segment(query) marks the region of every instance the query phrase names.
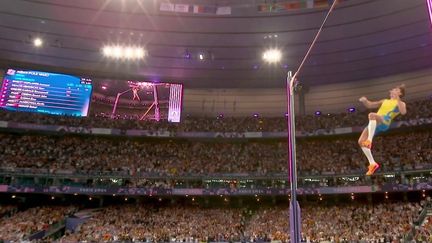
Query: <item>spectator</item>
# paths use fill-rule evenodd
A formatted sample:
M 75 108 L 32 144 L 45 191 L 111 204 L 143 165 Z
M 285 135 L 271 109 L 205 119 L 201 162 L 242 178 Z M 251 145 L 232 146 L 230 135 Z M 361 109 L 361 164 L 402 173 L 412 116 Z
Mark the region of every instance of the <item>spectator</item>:
M 52 206 L 45 206 L 39 207 L 31 208 L 27 210 L 17 213 L 8 218 L 0 218 L 0 240 L 7 241 L 20 241 L 24 240 L 30 235 L 39 231 L 47 229 L 51 225 L 63 219 L 67 215 L 73 212 L 75 209 L 74 207 Z
M 145 140 L 116 139 L 92 136 L 88 137 L 60 136 L 20 135 L 0 134 L 0 167 L 7 168 L 19 168 L 42 169 L 48 172 L 64 171 L 84 173 L 114 172 L 129 175 L 140 173 L 162 175 L 207 175 L 221 173 L 250 173 L 262 175 L 267 175 L 271 173 L 287 173 L 287 146 L 285 142 L 273 141 L 247 142 L 243 143 L 233 142 L 228 143 L 189 141 L 161 141 L 153 142 Z M 355 139 L 350 137 L 334 138 L 298 139 L 297 153 L 299 173 L 305 175 L 362 174 L 365 170 L 367 161 L 363 157 Z M 376 137 L 374 145 L 374 156 L 382 165 L 381 171 L 395 171 L 412 170 L 429 168 L 432 157 L 432 131 L 423 131 Z
M 266 131 L 271 132 L 282 131 L 286 131 L 286 121 L 285 117 L 275 118 L 247 117 L 239 118 L 212 118 L 184 117 L 181 123 L 178 124 L 165 122 L 145 121 L 140 121 L 138 113 L 134 113 L 118 110 L 119 114 L 112 120 L 110 110 L 100 104 L 104 100 L 93 100 L 96 107 L 91 116 L 82 118 L 76 117 L 66 117 L 50 116 L 42 114 L 12 112 L 0 111 L 0 120 L 41 124 L 52 125 L 61 125 L 85 127 L 97 127 L 127 129 L 139 129 L 153 131 L 187 132 L 194 131 L 217 132 L 247 132 Z M 296 130 L 303 132 L 313 132 L 317 130 L 329 130 L 342 127 L 365 126 L 367 122 L 367 111 L 359 111 L 354 113 L 344 112 L 344 113 L 324 115 L 318 116 L 314 115 L 296 116 Z M 432 117 L 432 103 L 430 99 L 407 102 L 408 107 L 412 107 L 409 111 L 406 116 L 398 117 L 397 120 L 406 120 Z

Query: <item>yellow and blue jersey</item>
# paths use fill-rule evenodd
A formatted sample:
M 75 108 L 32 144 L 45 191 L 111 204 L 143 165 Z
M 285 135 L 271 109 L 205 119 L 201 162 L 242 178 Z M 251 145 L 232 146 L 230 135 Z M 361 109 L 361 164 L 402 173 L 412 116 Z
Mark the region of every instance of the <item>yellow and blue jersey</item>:
M 377 113 L 379 115 L 383 117 L 383 123 L 379 124 L 376 129 L 375 134 L 388 130 L 393 119 L 399 115 L 400 113 L 398 106 L 398 101 L 395 99 L 385 99 L 381 105 Z

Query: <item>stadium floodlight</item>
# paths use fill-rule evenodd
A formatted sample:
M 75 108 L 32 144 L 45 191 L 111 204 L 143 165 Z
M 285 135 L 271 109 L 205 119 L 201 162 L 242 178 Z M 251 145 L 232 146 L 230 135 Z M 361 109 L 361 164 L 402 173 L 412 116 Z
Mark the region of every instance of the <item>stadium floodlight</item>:
M 113 48 L 110 46 L 107 46 L 103 47 L 103 52 L 104 56 L 108 57 L 113 55 Z
M 280 50 L 276 49 L 268 49 L 270 50 L 266 50 L 263 54 L 263 58 L 266 62 L 271 63 L 276 63 L 280 61 L 282 57 L 282 54 Z
M 119 46 L 115 46 L 113 49 L 113 54 L 111 55 L 115 58 L 121 58 L 122 56 L 123 48 Z
M 146 54 L 145 50 L 142 48 L 136 48 L 135 53 L 135 58 L 140 59 L 144 58 L 144 57 Z
M 191 59 L 192 57 L 191 53 L 186 49 L 183 57 L 186 59 Z
M 146 53 L 145 49 L 141 47 L 128 46 L 114 45 L 107 45 L 102 48 L 102 52 L 105 57 L 110 58 L 128 60 L 137 60 L 142 59 L 145 57 Z
M 202 61 L 203 60 L 204 60 L 205 57 L 203 53 L 200 53 L 198 57 L 200 58 L 198 59 Z
M 126 47 L 124 50 L 124 57 L 127 59 L 133 59 L 135 57 L 134 48 L 130 47 Z
M 43 40 L 40 38 L 38 37 L 33 40 L 33 45 L 36 47 L 41 47 L 43 44 Z

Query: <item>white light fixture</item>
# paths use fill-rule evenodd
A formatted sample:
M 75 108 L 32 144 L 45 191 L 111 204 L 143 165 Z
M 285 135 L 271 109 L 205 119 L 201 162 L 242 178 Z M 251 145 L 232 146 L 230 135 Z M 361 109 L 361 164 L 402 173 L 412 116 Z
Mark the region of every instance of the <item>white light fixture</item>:
M 145 54 L 146 56 L 146 51 L 142 48 L 137 48 L 135 51 L 135 58 L 141 59 L 144 58 Z
M 43 40 L 41 38 L 37 37 L 38 38 L 33 39 L 33 44 L 35 47 L 39 47 L 43 45 Z
M 124 55 L 126 59 L 133 59 L 135 55 L 134 52 L 133 48 L 131 47 L 126 47 L 124 51 Z
M 200 53 L 199 56 L 199 60 L 204 60 L 205 57 L 204 54 Z
M 271 63 L 276 63 L 280 61 L 282 56 L 282 54 L 280 50 L 276 49 L 269 49 L 263 53 L 263 58 L 266 62 Z
M 108 56 L 107 57 L 112 55 L 113 53 L 113 48 L 110 46 L 106 46 L 103 48 L 103 52 L 104 56 Z
M 125 46 L 116 45 L 114 46 L 107 45 L 102 48 L 102 52 L 105 57 L 110 58 L 118 59 L 133 60 L 143 59 L 146 55 L 146 51 L 142 48 L 141 47 Z
M 123 51 L 122 47 L 118 46 L 115 46 L 113 49 L 113 55 L 111 55 L 115 58 L 120 58 L 122 57 L 122 53 Z

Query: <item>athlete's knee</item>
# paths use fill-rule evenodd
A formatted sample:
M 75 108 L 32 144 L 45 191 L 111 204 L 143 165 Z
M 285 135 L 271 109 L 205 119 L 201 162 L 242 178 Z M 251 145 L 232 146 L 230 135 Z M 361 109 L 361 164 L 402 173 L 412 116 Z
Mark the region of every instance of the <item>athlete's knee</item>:
M 360 138 L 358 141 L 358 144 L 361 148 L 362 146 L 362 142 L 363 144 L 364 140 Z
M 376 113 L 369 113 L 368 117 L 370 121 L 371 120 L 376 120 L 377 118 L 376 117 Z

